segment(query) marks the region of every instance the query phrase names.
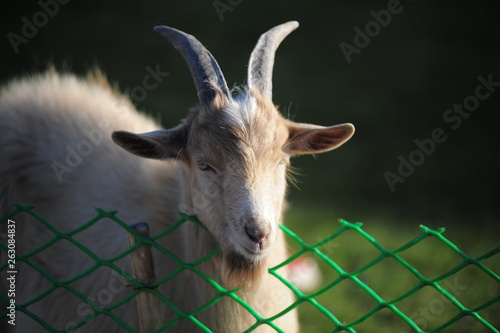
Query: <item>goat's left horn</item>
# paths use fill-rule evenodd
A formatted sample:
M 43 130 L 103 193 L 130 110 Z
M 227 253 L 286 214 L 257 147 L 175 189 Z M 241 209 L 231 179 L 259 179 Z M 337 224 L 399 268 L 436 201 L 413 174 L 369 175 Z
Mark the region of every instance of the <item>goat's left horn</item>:
M 291 21 L 277 26 L 264 33 L 259 39 L 250 57 L 248 72 L 248 85 L 250 89 L 255 88 L 262 94 L 271 100 L 272 100 L 272 74 L 275 54 L 276 50 L 285 37 L 298 27 L 299 23 L 296 21 Z
M 181 54 L 187 63 L 192 75 L 197 91 L 200 102 L 208 104 L 215 98 L 214 86 L 220 88 L 227 98 L 230 96 L 228 87 L 221 70 L 215 59 L 207 49 L 193 36 L 173 28 L 165 26 L 157 26 L 154 29 L 169 41 Z

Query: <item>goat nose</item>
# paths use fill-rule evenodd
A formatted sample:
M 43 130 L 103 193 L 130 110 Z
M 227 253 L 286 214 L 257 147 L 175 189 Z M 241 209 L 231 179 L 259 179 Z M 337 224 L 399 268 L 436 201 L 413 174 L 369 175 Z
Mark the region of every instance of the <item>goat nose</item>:
M 245 231 L 247 235 L 252 242 L 260 244 L 268 234 L 268 232 L 261 230 L 263 229 L 246 226 L 245 227 Z

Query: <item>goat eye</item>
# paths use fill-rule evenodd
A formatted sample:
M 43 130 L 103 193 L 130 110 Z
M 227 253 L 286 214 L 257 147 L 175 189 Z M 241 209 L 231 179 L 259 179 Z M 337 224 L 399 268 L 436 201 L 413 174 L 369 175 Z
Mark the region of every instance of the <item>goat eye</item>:
M 209 171 L 209 170 L 213 171 L 213 169 L 208 163 L 204 162 L 199 162 L 198 164 L 198 168 L 203 171 Z

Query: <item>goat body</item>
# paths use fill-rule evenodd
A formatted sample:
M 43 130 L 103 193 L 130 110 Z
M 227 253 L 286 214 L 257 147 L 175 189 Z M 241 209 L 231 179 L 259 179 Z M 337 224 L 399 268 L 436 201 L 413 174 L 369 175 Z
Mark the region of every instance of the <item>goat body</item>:
M 295 123 L 283 118 L 271 101 L 271 76 L 275 50 L 284 38 L 298 26 L 297 22 L 287 22 L 262 35 L 250 58 L 247 87 L 234 96 L 229 90 L 217 62 L 196 38 L 170 27 L 155 28 L 182 54 L 190 69 L 198 92 L 199 103 L 179 126 L 165 131 L 137 111 L 129 100 L 112 89 L 102 75 L 95 73 L 84 79 L 52 71 L 11 82 L 0 91 L 0 214 L 5 215 L 14 201 L 36 204 L 36 211 L 62 232 L 72 231 L 95 215 L 92 207 L 119 211 L 119 219 L 129 222 L 149 221 L 153 233 L 162 232 L 177 220 L 179 211 L 197 215 L 210 232 L 188 222 L 157 242 L 186 262 L 193 262 L 217 247 L 221 247 L 221 253 L 198 265 L 199 269 L 226 288 L 240 288 L 237 294 L 265 319 L 278 314 L 294 302 L 292 291 L 266 270 L 287 259 L 284 235 L 277 228 L 281 218 L 286 187 L 286 170 L 292 155 L 323 152 L 338 147 L 352 136 L 354 128 L 350 123 L 329 127 Z M 62 287 L 56 289 L 27 308 L 57 330 L 63 330 L 93 313 L 88 304 Z M 29 259 L 59 281 L 66 281 L 92 267 L 96 263 L 78 248 L 62 239 Z M 184 271 L 175 278 L 161 285 L 159 291 L 182 311 L 191 312 L 213 299 L 217 292 L 199 276 L 189 271 Z M 125 297 L 130 291 L 126 281 L 113 270 L 101 266 L 92 273 L 69 284 L 100 306 L 106 307 Z M 224 297 L 195 317 L 214 332 L 242 332 L 254 324 L 256 319 L 245 309 L 229 297 Z M 73 237 L 101 258 L 109 259 L 127 249 L 126 232 L 108 219 L 104 219 Z M 17 254 L 25 255 L 50 240 L 54 234 L 27 214 L 20 214 L 16 216 L 17 232 Z M 51 288 L 51 283 L 26 263 L 18 262 L 16 304 L 22 304 Z M 99 315 L 77 330 L 81 332 L 115 332 L 123 330 L 114 320 L 104 315 Z M 41 328 L 37 322 L 18 311 L 15 325 L 0 326 L 4 332 L 38 332 Z M 138 323 L 134 300 L 111 311 L 137 330 Z M 177 269 L 177 265 L 165 256 L 155 253 L 157 277 L 162 278 Z M 290 311 L 273 322 L 285 332 L 299 331 L 295 311 Z M 179 332 L 194 332 L 198 329 L 189 319 L 183 319 L 170 329 Z M 175 316 L 174 311 L 164 308 L 165 322 Z M 127 257 L 115 264 L 129 271 Z M 275 331 L 268 326 L 260 325 L 255 332 Z M 5 278 L 1 278 L 2 293 L 6 290 Z M 2 262 L 7 261 L 2 251 Z

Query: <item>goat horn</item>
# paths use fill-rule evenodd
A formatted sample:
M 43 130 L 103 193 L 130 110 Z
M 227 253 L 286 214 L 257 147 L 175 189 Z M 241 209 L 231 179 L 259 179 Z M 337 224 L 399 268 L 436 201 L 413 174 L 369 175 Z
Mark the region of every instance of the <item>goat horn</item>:
M 187 63 L 192 75 L 200 102 L 209 104 L 215 96 L 214 86 L 220 88 L 227 98 L 230 96 L 228 88 L 222 72 L 214 57 L 211 54 L 195 37 L 173 28 L 165 26 L 158 26 L 153 29 L 159 33 L 171 43 L 181 54 Z
M 262 34 L 257 43 L 250 57 L 248 72 L 248 85 L 250 89 L 255 88 L 262 94 L 272 100 L 272 74 L 275 54 L 276 50 L 285 37 L 299 26 L 298 21 L 291 21 L 277 26 Z

